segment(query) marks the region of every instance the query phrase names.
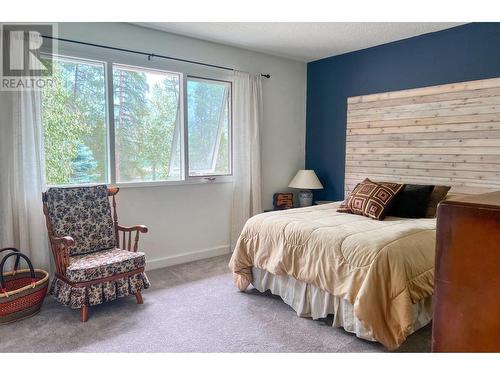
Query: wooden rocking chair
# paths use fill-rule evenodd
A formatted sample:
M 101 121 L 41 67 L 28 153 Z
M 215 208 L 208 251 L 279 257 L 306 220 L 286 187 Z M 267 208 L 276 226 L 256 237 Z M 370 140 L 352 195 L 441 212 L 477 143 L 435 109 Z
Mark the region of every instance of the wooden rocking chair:
M 52 253 L 56 263 L 56 273 L 49 292 L 60 302 L 74 309 L 81 309 L 81 321 L 85 323 L 88 319 L 89 306 L 95 305 L 134 293 L 138 304 L 143 304 L 141 290 L 149 288 L 150 284 L 144 271 L 145 263 L 145 254 L 137 251 L 140 233 L 147 233 L 148 229 L 143 224 L 127 227 L 118 224 L 115 197 L 120 188 L 100 185 L 86 187 L 52 188 L 42 194 L 43 206 Z M 112 198 L 113 213 L 111 218 L 110 202 L 108 197 Z

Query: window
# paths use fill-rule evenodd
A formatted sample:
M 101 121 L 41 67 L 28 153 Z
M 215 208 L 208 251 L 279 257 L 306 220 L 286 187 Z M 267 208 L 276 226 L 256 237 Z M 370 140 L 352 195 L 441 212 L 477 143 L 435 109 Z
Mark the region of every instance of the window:
M 230 145 L 229 141 L 230 133 L 230 84 L 226 82 L 194 78 L 189 78 L 187 83 L 188 127 L 188 144 L 189 176 L 224 175 L 230 174 Z
M 179 114 L 180 92 L 180 74 L 174 74 L 114 65 L 113 70 L 115 145 L 116 182 L 146 181 L 164 181 L 181 179 L 180 163 L 180 118 Z
M 42 92 L 42 122 L 44 128 L 46 179 L 48 185 L 77 185 L 93 183 L 116 183 L 125 184 L 199 180 L 204 177 L 232 175 L 231 158 L 232 145 L 231 132 L 231 82 L 202 77 L 189 76 L 188 72 L 178 72 L 119 64 L 112 61 L 101 62 L 69 57 L 55 57 L 51 60 L 54 67 L 54 85 L 45 87 Z
M 97 63 L 82 60 L 57 58 L 52 60 L 54 84 L 48 89 L 42 91 L 42 122 L 43 120 L 46 175 L 46 180 L 49 185 L 81 184 L 90 183 L 103 183 L 108 181 L 106 110 L 105 81 L 105 68 L 103 63 Z

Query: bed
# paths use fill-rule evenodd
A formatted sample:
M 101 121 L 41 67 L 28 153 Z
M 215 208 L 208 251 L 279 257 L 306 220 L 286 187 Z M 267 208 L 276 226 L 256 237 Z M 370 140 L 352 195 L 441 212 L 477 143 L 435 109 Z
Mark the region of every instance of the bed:
M 260 214 L 248 220 L 234 250 L 230 264 L 237 287 L 243 291 L 251 284 L 260 291 L 268 290 L 278 295 L 300 315 L 318 319 L 333 313 L 333 325 L 354 333 L 360 338 L 377 341 L 392 350 L 400 346 L 409 334 L 429 323 L 432 312 L 436 219 L 404 219 L 391 216 L 380 222 L 363 216 L 336 212 L 339 202 L 311 207 Z M 353 97 L 347 99 L 346 147 L 344 183 L 345 197 L 364 179 L 404 184 L 446 185 L 451 187 L 450 194 L 472 194 L 500 190 L 500 78 L 494 78 Z
M 411 333 L 427 324 L 432 316 L 431 301 L 433 288 L 435 233 L 435 219 L 403 219 L 389 216 L 383 221 L 378 221 L 362 216 L 337 212 L 339 202 L 303 208 L 270 212 L 254 216 L 246 223 L 230 261 L 230 265 L 236 286 L 243 291 L 251 284 L 261 291 L 269 290 L 273 293 L 279 295 L 300 315 L 318 319 L 334 314 L 334 326 L 341 326 L 361 338 L 380 342 L 389 349 L 396 349 Z

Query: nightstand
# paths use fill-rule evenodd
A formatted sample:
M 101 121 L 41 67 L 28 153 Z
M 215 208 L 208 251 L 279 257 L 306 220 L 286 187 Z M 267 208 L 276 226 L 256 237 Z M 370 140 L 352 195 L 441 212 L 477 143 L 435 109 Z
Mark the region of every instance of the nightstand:
M 334 203 L 334 201 L 315 201 L 314 204 L 316 205 L 320 205 L 325 204 Z

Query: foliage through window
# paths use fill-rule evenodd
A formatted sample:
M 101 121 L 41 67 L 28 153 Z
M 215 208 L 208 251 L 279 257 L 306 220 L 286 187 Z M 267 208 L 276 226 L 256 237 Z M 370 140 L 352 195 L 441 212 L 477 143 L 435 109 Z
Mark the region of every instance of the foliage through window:
M 56 59 L 44 62 L 53 64 L 53 86 L 42 91 L 42 115 L 44 131 L 44 146 L 45 150 L 46 178 L 48 184 L 56 185 L 94 183 L 107 181 L 107 144 L 105 82 L 105 69 L 104 64 L 72 59 Z
M 181 179 L 180 166 L 180 118 L 179 114 L 180 82 L 180 75 L 120 66 L 113 66 L 114 112 L 116 181 L 120 182 L 143 181 L 158 181 L 177 180 Z
M 210 175 L 225 175 L 230 174 L 230 146 L 229 142 L 230 130 L 230 84 L 226 82 L 194 78 L 189 78 L 187 83 L 188 105 L 188 144 L 189 176 Z
M 46 180 L 48 185 L 70 185 L 95 183 L 175 181 L 204 176 L 231 175 L 231 82 L 189 77 L 185 74 L 114 64 L 106 67 L 106 63 L 56 56 L 44 62 L 54 65 L 54 85 L 45 87 L 42 92 L 42 117 L 44 136 Z

